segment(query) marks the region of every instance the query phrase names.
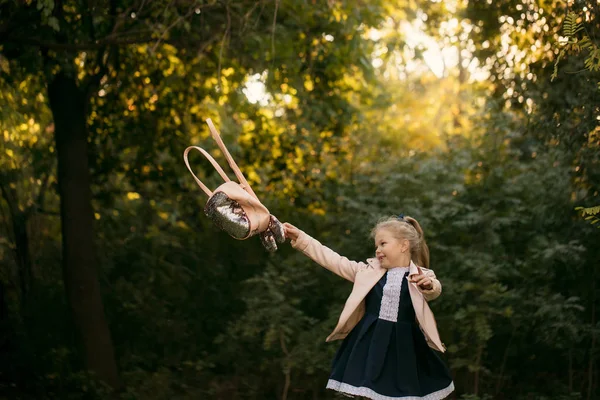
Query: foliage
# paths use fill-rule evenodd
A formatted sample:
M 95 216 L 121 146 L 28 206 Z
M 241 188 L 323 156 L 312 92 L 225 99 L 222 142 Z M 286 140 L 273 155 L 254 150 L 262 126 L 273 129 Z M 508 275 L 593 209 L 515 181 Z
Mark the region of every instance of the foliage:
M 557 77 L 558 71 L 558 64 L 561 58 L 569 51 L 579 53 L 583 51 L 587 52 L 587 56 L 584 62 L 585 69 L 591 72 L 600 71 L 600 50 L 596 44 L 592 41 L 587 33 L 585 26 L 582 22 L 577 22 L 579 17 L 577 13 L 570 11 L 563 22 L 563 31 L 565 36 L 568 40 L 561 49 L 556 59 L 554 66 L 554 71 L 551 78 L 552 81 Z M 598 223 L 598 218 L 593 216 L 598 213 L 598 207 L 585 208 L 577 206 L 576 210 L 582 210 L 582 216 L 589 215 L 585 220 L 590 220 L 592 224 Z M 581 38 L 576 37 L 579 32 L 582 32 Z M 600 91 L 600 82 L 598 82 L 598 87 Z
M 570 11 L 563 21 L 563 33 L 568 40 L 561 49 L 556 59 L 554 66 L 554 71 L 551 78 L 553 80 L 558 76 L 558 64 L 567 52 L 571 51 L 578 53 L 585 51 L 587 55 L 584 62 L 584 68 L 591 72 L 600 71 L 600 50 L 587 33 L 584 24 L 577 21 L 578 17 L 577 13 Z M 576 36 L 582 31 L 581 39 Z
M 592 225 L 597 223 L 600 222 L 600 218 L 596 215 L 600 213 L 600 206 L 596 206 L 594 207 L 585 208 L 583 207 L 576 207 L 575 210 L 580 211 L 581 211 L 582 216 L 592 224 Z

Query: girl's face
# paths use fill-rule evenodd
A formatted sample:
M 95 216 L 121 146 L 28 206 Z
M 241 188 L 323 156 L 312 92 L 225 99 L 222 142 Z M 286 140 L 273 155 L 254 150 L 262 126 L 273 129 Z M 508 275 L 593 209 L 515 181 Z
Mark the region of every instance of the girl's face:
M 376 255 L 383 268 L 404 267 L 410 264 L 409 242 L 405 239 L 398 239 L 393 236 L 392 232 L 384 228 L 377 230 L 375 237 Z

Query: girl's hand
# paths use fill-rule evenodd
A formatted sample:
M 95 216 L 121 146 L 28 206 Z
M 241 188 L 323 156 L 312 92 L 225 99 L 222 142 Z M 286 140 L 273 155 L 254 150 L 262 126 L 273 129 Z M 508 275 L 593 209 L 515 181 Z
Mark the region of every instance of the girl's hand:
M 421 289 L 426 290 L 431 290 L 433 287 L 432 281 L 429 277 L 424 274 L 418 274 L 420 275 L 413 276 L 412 281 L 413 282 L 418 285 Z
M 292 240 L 297 240 L 299 236 L 300 232 L 300 230 L 296 227 L 286 222 L 283 224 L 285 232 L 285 237 Z

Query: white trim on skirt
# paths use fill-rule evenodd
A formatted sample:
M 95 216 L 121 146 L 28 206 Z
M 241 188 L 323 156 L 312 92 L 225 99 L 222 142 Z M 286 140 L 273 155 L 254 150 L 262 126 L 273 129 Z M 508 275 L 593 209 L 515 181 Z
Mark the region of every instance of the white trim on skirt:
M 359 396 L 368 397 L 374 400 L 441 400 L 447 397 L 454 389 L 454 384 L 452 381 L 448 387 L 421 397 L 419 396 L 414 396 L 392 397 L 379 394 L 367 387 L 357 387 L 344 383 L 329 379 L 326 388 L 338 391 L 344 394 L 347 394 Z

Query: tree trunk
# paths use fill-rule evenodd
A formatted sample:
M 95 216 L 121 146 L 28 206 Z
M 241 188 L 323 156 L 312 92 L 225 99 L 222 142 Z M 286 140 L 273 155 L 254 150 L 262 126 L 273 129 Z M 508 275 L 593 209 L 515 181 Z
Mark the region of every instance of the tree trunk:
M 15 261 L 17 268 L 19 283 L 21 303 L 25 303 L 32 281 L 32 268 L 29 247 L 28 230 L 27 232 L 28 213 L 19 209 L 16 189 L 12 188 L 8 185 L 0 184 L 0 191 L 5 199 L 9 209 L 10 217 L 12 224 L 12 230 L 15 249 Z
M 480 377 L 481 361 L 483 350 L 483 345 L 479 345 L 477 351 L 476 362 L 475 366 L 474 381 L 473 394 L 478 395 L 479 391 Z
M 25 301 L 28 295 L 32 281 L 32 270 L 30 253 L 29 248 L 29 241 L 27 229 L 27 218 L 24 213 L 20 212 L 13 219 L 13 228 L 15 236 L 16 254 L 18 264 L 19 276 L 23 301 Z
M 97 275 L 97 260 L 94 240 L 92 199 L 88 160 L 88 150 L 86 120 L 86 97 L 74 79 L 60 71 L 48 85 L 49 101 L 55 125 L 55 138 L 58 161 L 58 184 L 60 200 L 63 266 L 63 275 L 68 301 L 72 311 L 73 320 L 81 341 L 87 369 L 91 370 L 103 381 L 115 389 L 119 386 L 117 369 L 111 337 L 101 299 L 100 287 Z
M 509 350 L 516 332 L 516 326 L 513 326 L 512 332 L 508 342 L 504 351 L 502 362 L 499 375 L 496 386 L 496 390 L 495 392 L 497 397 L 499 395 L 502 384 L 503 379 L 504 377 L 504 373 L 508 357 Z
M 591 346 L 589 354 L 588 377 L 587 400 L 590 400 L 592 397 L 592 393 L 594 385 L 594 373 L 595 353 L 596 337 L 595 333 L 596 325 L 596 320 L 595 316 L 596 310 L 596 306 L 595 302 L 596 296 L 596 288 L 595 275 L 593 272 L 592 277 L 592 302 L 591 317 L 592 337 Z
M 285 365 L 289 357 L 289 353 L 285 344 L 285 339 L 283 331 L 280 331 L 280 344 L 283 352 L 285 356 L 283 371 L 285 376 L 285 381 L 282 396 L 282 400 L 287 400 L 288 395 L 291 382 L 291 368 Z
M 573 393 L 573 362 L 572 349 L 569 349 L 568 356 L 568 370 L 569 368 L 568 375 L 568 381 L 569 393 Z

